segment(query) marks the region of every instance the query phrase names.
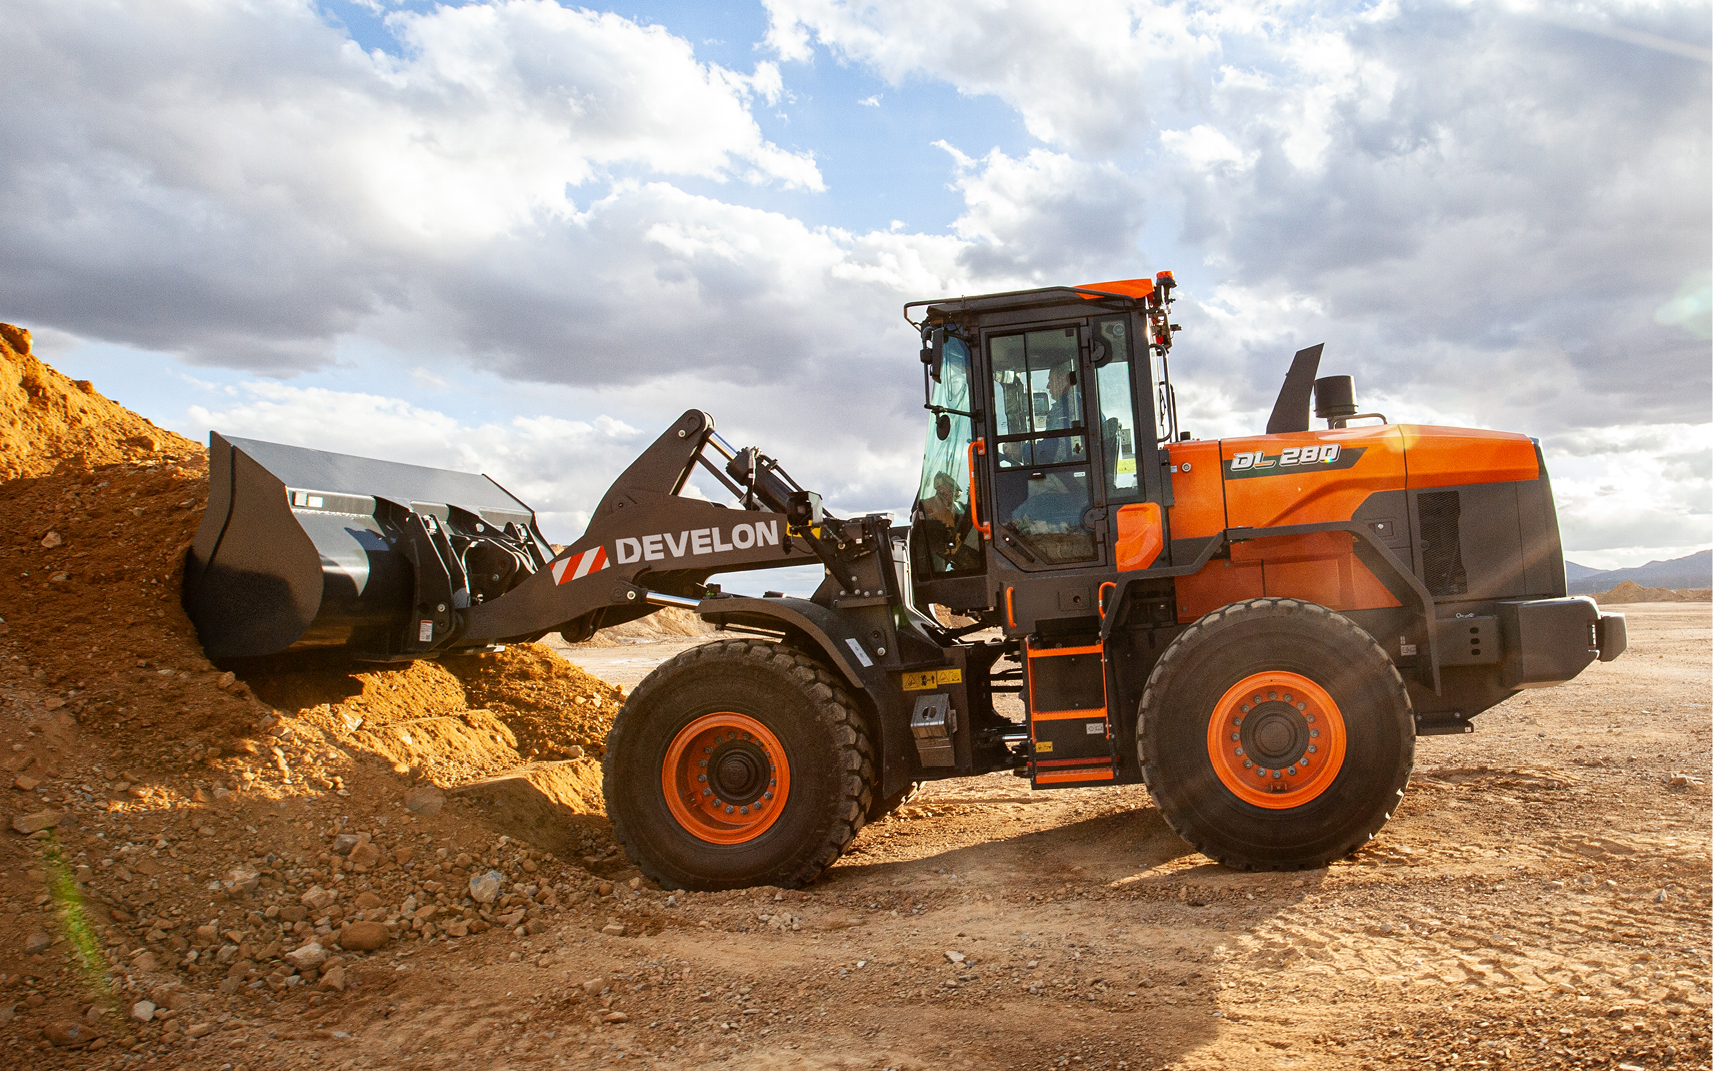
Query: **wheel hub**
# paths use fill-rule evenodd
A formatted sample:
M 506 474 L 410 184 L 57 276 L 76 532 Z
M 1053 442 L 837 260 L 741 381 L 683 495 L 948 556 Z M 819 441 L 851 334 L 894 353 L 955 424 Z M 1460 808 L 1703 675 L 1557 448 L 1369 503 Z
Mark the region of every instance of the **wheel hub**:
M 1242 719 L 1240 738 L 1247 755 L 1269 769 L 1284 769 L 1297 762 L 1306 752 L 1310 744 L 1310 728 L 1303 712 L 1287 702 L 1272 700 L 1253 707 Z
M 728 739 L 713 748 L 706 762 L 710 786 L 716 795 L 732 805 L 746 805 L 761 797 L 768 785 L 771 769 L 767 756 L 751 739 Z
M 661 769 L 661 787 L 668 810 L 683 829 L 700 840 L 727 845 L 746 843 L 764 834 L 779 817 L 790 789 L 790 765 L 779 739 L 758 719 L 741 713 L 724 712 L 701 716 L 682 728 L 668 745 Z
M 1327 692 L 1304 675 L 1283 671 L 1254 673 L 1230 688 L 1209 715 L 1207 743 L 1209 759 L 1219 780 L 1239 798 L 1256 806 L 1279 809 L 1302 805 L 1324 793 L 1336 777 L 1343 761 L 1345 741 L 1344 721 L 1335 702 Z

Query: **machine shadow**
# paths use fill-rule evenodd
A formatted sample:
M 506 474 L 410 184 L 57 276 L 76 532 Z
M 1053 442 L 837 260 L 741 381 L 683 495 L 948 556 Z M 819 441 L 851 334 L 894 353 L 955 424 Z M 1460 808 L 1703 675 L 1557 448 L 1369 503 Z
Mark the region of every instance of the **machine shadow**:
M 922 927 L 941 912 L 956 912 L 958 932 L 1011 950 L 971 969 L 990 994 L 985 1026 L 993 1067 L 1012 1066 L 1019 1051 L 1080 1058 L 1092 1067 L 1105 1059 L 1150 1067 L 1171 1063 L 1241 1027 L 1225 1018 L 1217 967 L 1222 949 L 1239 934 L 1291 907 L 1318 886 L 1325 870 L 1285 875 L 1236 872 L 1197 855 L 1150 806 L 906 859 L 869 863 L 847 860 L 830 868 L 818 886 L 836 894 L 870 896 L 913 892 L 925 909 L 897 922 L 879 918 L 876 926 Z M 1032 957 L 1056 970 L 1034 972 L 1037 990 L 1031 993 L 1018 966 Z M 951 1021 L 955 1010 L 928 1005 L 914 1014 Z M 1066 959 L 1065 948 L 1074 946 L 1080 957 Z

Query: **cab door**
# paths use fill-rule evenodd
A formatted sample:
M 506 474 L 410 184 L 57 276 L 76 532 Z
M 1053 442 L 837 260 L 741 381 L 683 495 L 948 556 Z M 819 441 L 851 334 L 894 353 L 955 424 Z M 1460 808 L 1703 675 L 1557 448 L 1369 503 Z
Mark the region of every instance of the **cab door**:
M 1138 422 L 1136 369 L 1132 356 L 1130 316 L 1114 315 L 1067 325 L 990 335 L 987 340 L 991 401 L 991 469 L 993 476 L 993 534 L 996 545 L 1011 563 L 1026 573 L 1073 567 L 1097 568 L 1113 565 L 1113 510 L 1147 497 L 1145 456 L 1152 456 L 1152 432 Z

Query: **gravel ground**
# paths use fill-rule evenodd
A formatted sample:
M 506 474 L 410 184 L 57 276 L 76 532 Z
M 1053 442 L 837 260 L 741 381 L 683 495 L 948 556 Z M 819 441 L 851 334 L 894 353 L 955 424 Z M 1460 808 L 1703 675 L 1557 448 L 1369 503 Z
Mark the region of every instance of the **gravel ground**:
M 1709 1067 L 1709 610 L 1706 604 L 1629 606 L 1631 652 L 1565 686 L 1522 695 L 1483 716 L 1474 735 L 1424 739 L 1403 809 L 1370 848 L 1329 869 L 1288 875 L 1231 873 L 1187 851 L 1136 787 L 1036 793 L 1007 775 L 938 784 L 860 835 L 852 851 L 812 888 L 705 895 L 654 891 L 613 851 L 600 818 L 586 816 L 573 837 L 520 843 L 507 808 L 451 793 L 438 814 L 398 806 L 411 786 L 387 767 L 354 766 L 341 775 L 349 793 L 202 801 L 161 792 L 161 835 L 134 851 L 146 819 L 135 815 L 128 839 L 94 821 L 36 842 L 6 834 L 0 944 L 0 1061 L 21 1067 L 392 1068 L 722 1067 L 741 1068 L 1170 1068 Z M 223 851 L 275 855 L 272 876 L 252 893 L 187 894 L 129 919 L 113 868 L 193 866 L 206 868 Z M 240 976 L 181 962 L 218 919 L 247 941 L 320 939 L 339 963 L 343 988 L 327 985 L 329 966 Z M 82 891 L 96 941 L 131 966 L 83 966 L 61 902 L 49 898 L 54 850 L 90 869 L 66 874 Z M 568 653 L 626 690 L 671 642 Z M 266 913 L 323 886 L 341 889 L 327 934 Z M 377 952 L 339 950 L 338 933 L 370 912 L 398 935 Z M 492 868 L 502 872 L 501 899 L 459 911 L 466 885 Z M 49 729 L 5 723 L 0 748 L 37 747 Z M 339 828 L 368 834 L 360 874 L 333 838 Z M 100 1047 L 55 1044 L 78 1023 Z M 130 1015 L 139 998 L 159 1005 L 147 1027 Z M 438 905 L 425 934 L 408 923 L 424 905 Z M 76 725 L 59 724 L 59 748 L 74 752 Z M 145 975 L 135 961 L 159 949 L 160 970 Z

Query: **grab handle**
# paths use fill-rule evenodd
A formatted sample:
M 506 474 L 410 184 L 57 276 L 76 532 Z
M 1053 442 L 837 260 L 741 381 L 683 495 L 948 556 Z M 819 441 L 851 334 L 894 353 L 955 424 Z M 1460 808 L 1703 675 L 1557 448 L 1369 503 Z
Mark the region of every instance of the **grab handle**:
M 991 524 L 981 522 L 979 515 L 978 490 L 979 480 L 975 463 L 975 455 L 979 453 L 985 456 L 985 438 L 977 438 L 970 443 L 967 450 L 967 458 L 970 480 L 969 500 L 972 526 L 987 540 L 991 540 Z

